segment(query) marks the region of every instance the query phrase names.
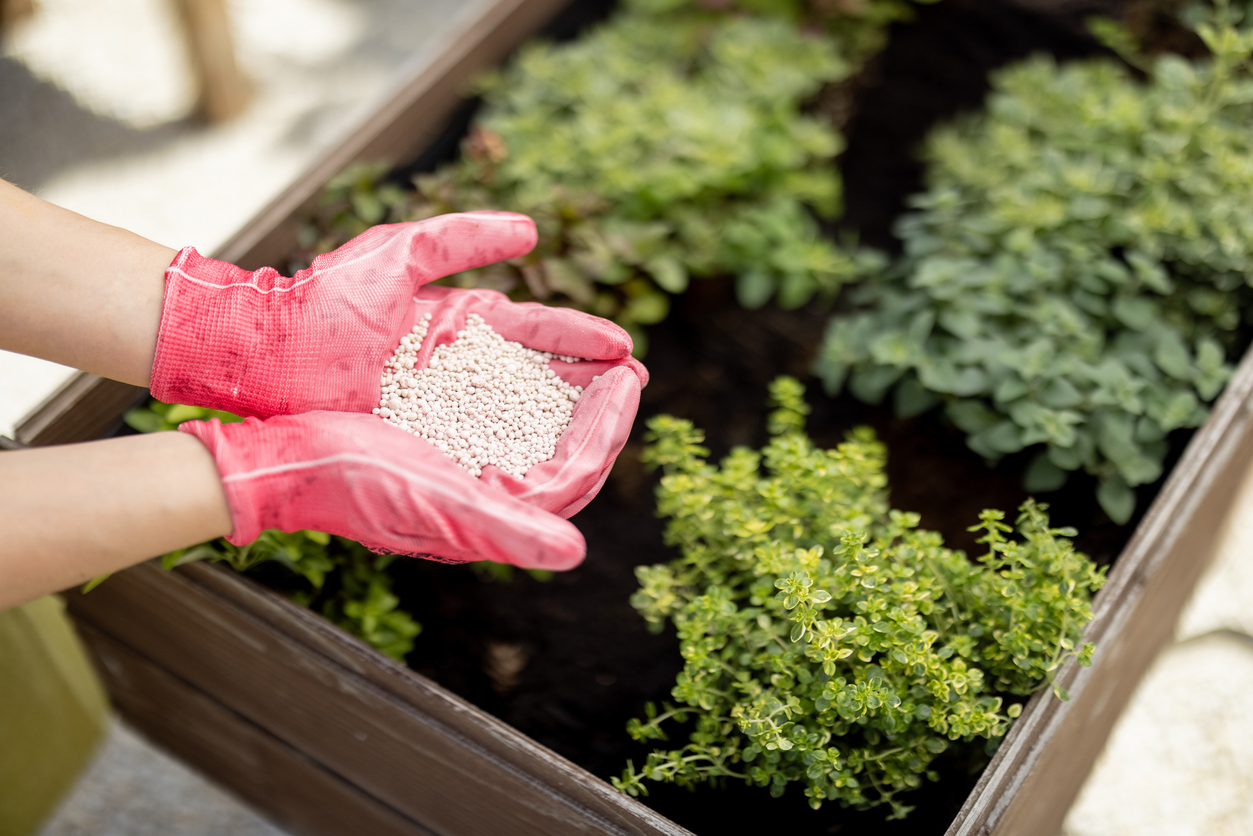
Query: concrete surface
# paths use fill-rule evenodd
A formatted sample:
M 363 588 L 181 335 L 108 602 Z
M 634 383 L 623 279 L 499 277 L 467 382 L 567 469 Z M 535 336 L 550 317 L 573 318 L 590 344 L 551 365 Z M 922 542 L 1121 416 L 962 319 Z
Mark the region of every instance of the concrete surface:
M 1246 475 L 1225 525 L 1214 560 L 1179 620 L 1175 643 L 1159 656 L 1116 726 L 1101 758 L 1068 816 L 1063 836 L 1253 836 L 1253 472 Z
M 152 746 L 125 724 L 116 720 L 101 750 L 75 789 L 37 836 L 282 836 L 285 832 L 265 821 L 229 794 L 206 782 L 200 775 Z

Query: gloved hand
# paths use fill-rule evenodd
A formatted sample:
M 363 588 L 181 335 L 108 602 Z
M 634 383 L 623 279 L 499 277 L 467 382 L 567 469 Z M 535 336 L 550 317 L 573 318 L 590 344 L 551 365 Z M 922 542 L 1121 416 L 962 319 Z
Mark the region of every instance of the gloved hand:
M 648 373 L 630 356 L 631 340 L 621 328 L 603 319 L 569 309 L 514 303 L 495 291 L 421 287 L 439 277 L 527 253 L 537 240 L 533 223 L 523 215 L 499 212 L 473 212 L 440 216 L 420 222 L 375 227 L 287 279 L 269 267 L 251 273 L 184 248 L 167 271 L 165 297 L 150 386 L 155 397 L 168 403 L 185 403 L 259 417 L 319 410 L 367 413 L 379 405 L 381 369 L 419 317 L 429 312 L 433 317 L 417 368 L 424 368 L 433 346 L 453 341 L 469 313 L 478 313 L 498 334 L 531 348 L 593 359 L 576 365 L 553 361 L 552 368 L 568 382 L 586 387 L 553 460 L 535 467 L 521 480 L 489 467 L 480 479 L 540 508 L 570 517 L 594 497 L 626 440 Z
M 202 257 L 193 247 L 181 250 L 166 272 L 164 301 L 150 383 L 153 396 L 167 403 L 182 403 L 258 417 L 322 410 L 369 412 L 377 403 L 382 367 L 413 324 L 411 299 L 420 287 L 443 276 L 527 253 L 537 241 L 533 222 L 523 215 L 498 212 L 473 212 L 439 216 L 422 222 L 375 226 L 335 251 L 316 257 L 310 267 L 287 279 L 268 267 L 250 273 L 230 264 Z M 605 347 L 621 353 L 621 343 Z
M 563 380 L 585 388 L 552 459 L 534 466 L 520 479 L 492 466 L 485 467 L 479 479 L 543 509 L 567 518 L 583 508 L 597 494 L 628 437 L 648 375 L 644 366 L 630 356 L 631 342 L 625 332 L 608 321 L 575 310 L 549 307 L 536 303 L 513 303 L 504 294 L 489 290 L 462 290 L 428 285 L 415 295 L 412 322 L 429 313 L 431 317 L 426 337 L 416 359 L 415 370 L 425 368 L 435 347 L 453 342 L 470 314 L 477 314 L 502 337 L 537 350 L 578 357 L 609 358 L 569 363 L 553 359 L 549 365 Z
M 234 527 L 227 539 L 236 545 L 251 542 L 265 529 L 325 531 L 354 539 L 377 551 L 457 561 L 488 559 L 524 567 L 557 570 L 572 568 L 583 560 L 586 545 L 579 531 L 569 522 L 481 483 L 423 440 L 391 426 L 372 415 L 320 411 L 223 425 L 217 420 L 184 422 L 178 429 L 200 438 L 213 455 L 225 489 Z

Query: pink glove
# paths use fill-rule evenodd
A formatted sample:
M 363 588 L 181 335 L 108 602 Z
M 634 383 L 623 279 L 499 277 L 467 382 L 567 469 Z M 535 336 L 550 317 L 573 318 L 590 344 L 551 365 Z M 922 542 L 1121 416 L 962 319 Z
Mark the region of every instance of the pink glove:
M 228 540 L 236 545 L 251 542 L 265 529 L 324 531 L 352 538 L 377 551 L 431 557 L 453 562 L 488 559 L 528 568 L 563 570 L 581 563 L 586 547 L 580 532 L 569 522 L 496 490 L 475 479 L 425 441 L 389 425 L 374 416 L 334 412 L 313 412 L 223 425 L 217 420 L 184 422 L 178 430 L 197 436 L 213 454 L 226 493 L 234 526 Z
M 432 321 L 417 368 L 424 368 L 434 345 L 452 342 L 469 312 L 477 313 L 502 336 L 534 349 L 588 358 L 596 362 L 551 364 L 563 379 L 586 388 L 553 460 L 532 468 L 523 481 L 490 467 L 480 478 L 533 505 L 569 517 L 597 494 L 629 433 L 647 373 L 631 356 L 630 336 L 609 321 L 570 309 L 513 303 L 498 292 L 421 286 L 445 275 L 523 254 L 533 247 L 537 236 L 530 218 L 513 213 L 473 212 L 446 215 L 415 223 L 374 227 L 288 280 L 269 267 L 251 273 L 184 248 L 167 271 L 164 306 L 150 386 L 155 397 L 168 403 L 185 403 L 263 417 L 321 409 L 367 413 L 379 404 L 382 367 L 421 315 L 431 313 Z
M 182 403 L 260 417 L 325 409 L 366 413 L 377 404 L 382 367 L 412 325 L 410 301 L 419 287 L 449 274 L 527 253 L 537 241 L 533 222 L 523 215 L 495 212 L 448 214 L 417 223 L 376 226 L 331 253 L 316 257 L 310 267 L 287 279 L 268 267 L 251 273 L 227 263 L 201 257 L 193 248 L 183 248 L 166 272 L 163 308 L 150 384 L 153 396 L 167 403 Z M 621 340 L 606 347 L 605 359 L 623 356 Z

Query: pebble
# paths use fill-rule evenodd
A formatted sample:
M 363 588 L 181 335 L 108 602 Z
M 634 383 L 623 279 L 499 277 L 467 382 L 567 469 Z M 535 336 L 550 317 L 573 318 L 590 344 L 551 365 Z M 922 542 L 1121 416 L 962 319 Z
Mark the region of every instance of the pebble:
M 454 342 L 435 348 L 425 369 L 415 369 L 415 361 L 430 325 L 430 314 L 426 314 L 403 339 L 382 372 L 380 404 L 372 412 L 380 418 L 426 440 L 476 478 L 488 464 L 521 478 L 531 467 L 554 457 L 557 440 L 569 425 L 575 404 L 584 390 L 561 379 L 547 365 L 551 359 L 577 363 L 581 358 L 534 350 L 500 336 L 478 315 L 470 314 Z

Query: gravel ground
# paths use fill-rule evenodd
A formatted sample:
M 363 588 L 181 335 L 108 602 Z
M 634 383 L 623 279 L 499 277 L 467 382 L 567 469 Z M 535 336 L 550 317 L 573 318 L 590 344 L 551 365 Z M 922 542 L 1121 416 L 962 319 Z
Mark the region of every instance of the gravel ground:
M 154 748 L 121 721 L 115 721 L 96 759 L 84 774 L 73 793 L 40 832 L 39 836 L 232 836 L 283 836 L 284 832 L 251 811 L 234 798 L 175 759 Z

